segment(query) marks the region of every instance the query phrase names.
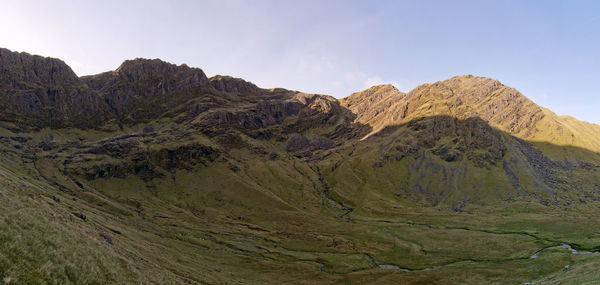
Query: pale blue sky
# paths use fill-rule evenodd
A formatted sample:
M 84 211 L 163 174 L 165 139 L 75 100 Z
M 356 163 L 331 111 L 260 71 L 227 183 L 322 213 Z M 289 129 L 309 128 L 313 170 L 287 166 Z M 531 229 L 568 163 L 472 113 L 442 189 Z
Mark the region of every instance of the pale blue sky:
M 374 84 L 390 83 L 407 92 L 421 83 L 432 82 L 463 74 L 471 74 L 495 78 L 519 90 L 537 103 L 558 113 L 571 115 L 579 119 L 600 123 L 600 88 L 596 85 L 600 78 L 600 1 L 460 1 L 456 0 L 374 1 L 259 1 L 126 1 L 22 1 L 2 0 L 0 12 L 0 47 L 64 59 L 80 76 L 115 69 L 123 60 L 137 57 L 158 58 L 174 63 L 200 67 L 209 75 L 226 74 L 247 79 L 262 87 L 280 87 L 343 97 Z

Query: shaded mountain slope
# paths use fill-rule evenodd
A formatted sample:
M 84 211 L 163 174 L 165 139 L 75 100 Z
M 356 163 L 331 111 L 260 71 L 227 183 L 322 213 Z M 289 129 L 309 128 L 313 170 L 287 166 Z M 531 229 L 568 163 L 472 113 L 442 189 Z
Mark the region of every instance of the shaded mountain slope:
M 423 205 L 434 206 L 442 204 L 459 211 L 464 205 L 472 203 L 482 205 L 493 204 L 506 199 L 531 199 L 543 204 L 558 207 L 567 207 L 573 204 L 600 200 L 598 170 L 600 159 L 598 153 L 572 147 L 566 150 L 562 147 L 548 144 L 541 147 L 491 127 L 484 120 L 477 118 L 462 120 L 448 116 L 435 116 L 415 119 L 401 125 L 387 127 L 364 140 L 340 151 L 351 155 L 340 155 L 334 169 L 329 172 L 327 178 L 332 190 L 345 204 L 361 209 L 367 209 L 366 205 L 384 197 L 391 201 L 416 201 Z M 552 152 L 561 150 L 571 154 L 578 153 L 587 159 L 556 160 L 544 154 L 540 149 Z M 390 208 L 394 203 L 384 206 Z
M 111 118 L 110 109 L 104 103 L 101 95 L 91 89 L 61 60 L 30 55 L 26 53 L 17 53 L 4 49 L 0 49 L 0 109 L 0 120 L 27 128 L 34 128 L 51 127 L 55 128 L 68 127 L 93 127 L 105 122 Z

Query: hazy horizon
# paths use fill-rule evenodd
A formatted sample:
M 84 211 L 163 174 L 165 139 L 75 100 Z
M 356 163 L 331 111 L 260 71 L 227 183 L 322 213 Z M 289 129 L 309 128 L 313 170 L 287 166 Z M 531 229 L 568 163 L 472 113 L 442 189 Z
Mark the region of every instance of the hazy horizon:
M 569 115 L 589 122 L 600 123 L 600 104 L 594 82 L 600 75 L 600 41 L 596 36 L 600 30 L 600 17 L 594 13 L 600 5 L 590 1 L 563 2 L 557 1 L 500 1 L 494 2 L 468 1 L 332 1 L 328 2 L 230 1 L 106 1 L 99 3 L 68 1 L 6 1 L 0 16 L 0 24 L 10 29 L 0 29 L 0 47 L 63 59 L 79 76 L 115 70 L 123 60 L 139 57 L 160 59 L 177 64 L 185 64 L 203 69 L 209 76 L 220 74 L 243 78 L 265 88 L 278 87 L 330 95 L 340 98 L 377 84 L 389 83 L 406 92 L 421 84 L 443 80 L 458 75 L 469 74 L 494 78 L 520 91 L 535 102 L 561 115 Z

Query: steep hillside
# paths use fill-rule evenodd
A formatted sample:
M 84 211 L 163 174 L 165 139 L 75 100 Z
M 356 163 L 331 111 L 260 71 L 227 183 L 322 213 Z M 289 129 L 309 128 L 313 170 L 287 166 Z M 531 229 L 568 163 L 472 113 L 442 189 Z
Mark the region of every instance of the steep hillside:
M 87 127 L 96 126 L 109 120 L 112 116 L 108 107 L 104 103 L 101 95 L 91 89 L 77 77 L 70 67 L 60 60 L 38 56 L 34 56 L 24 53 L 18 53 L 0 48 L 0 99 L 0 119 L 9 127 L 14 125 L 31 128 L 51 127 L 55 128 L 68 127 Z
M 436 283 L 444 284 L 541 282 L 573 278 L 572 272 L 581 272 L 579 280 L 597 280 L 597 274 L 583 270 L 600 264 L 600 235 L 598 219 L 600 200 L 600 127 L 557 115 L 537 105 L 516 91 L 492 79 L 464 76 L 418 87 L 406 94 L 389 85 L 379 85 L 339 100 L 330 96 L 279 89 L 264 89 L 242 79 L 225 76 L 207 77 L 201 69 L 170 64 L 159 60 L 138 59 L 126 61 L 114 71 L 78 78 L 62 61 L 0 49 L 0 98 L 4 105 L 0 115 L 0 275 L 4 283 L 195 284 Z
M 537 105 L 516 90 L 492 79 L 468 75 L 454 77 L 450 79 L 430 84 L 424 84 L 405 94 L 400 92 L 391 85 L 376 86 L 341 99 L 342 105 L 359 115 L 356 121 L 373 126 L 373 133 L 387 126 L 398 125 L 420 117 L 444 115 L 462 119 L 477 117 L 489 123 L 494 127 L 517 137 L 533 141 L 540 141 L 560 145 L 569 145 L 584 148 L 593 151 L 600 151 L 600 144 L 599 140 L 600 126 L 583 122 L 567 117 L 560 117 L 548 110 Z

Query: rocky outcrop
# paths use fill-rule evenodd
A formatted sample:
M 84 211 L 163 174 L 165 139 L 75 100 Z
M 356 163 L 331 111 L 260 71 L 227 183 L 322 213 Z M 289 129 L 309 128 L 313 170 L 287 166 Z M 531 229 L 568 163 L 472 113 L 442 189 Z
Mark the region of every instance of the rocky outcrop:
M 493 128 L 484 120 L 477 118 L 462 120 L 448 116 L 435 116 L 416 119 L 400 126 L 388 127 L 367 140 L 374 143 L 382 140 L 385 142 L 381 145 L 383 162 L 397 161 L 407 156 L 419 154 L 424 151 L 428 151 L 447 162 L 454 162 L 466 159 L 472 162 L 479 167 L 488 167 L 497 165 L 504 157 L 507 151 L 502 132 Z M 379 166 L 384 165 L 379 162 Z
M 134 123 L 157 118 L 169 110 L 205 93 L 206 89 L 209 85 L 208 79 L 202 70 L 197 68 L 191 68 L 185 65 L 178 66 L 155 59 L 136 59 L 125 61 L 117 70 L 96 75 L 83 77 L 82 80 L 90 87 L 103 94 L 104 100 L 114 111 L 123 123 Z
M 129 175 L 134 175 L 145 181 L 150 181 L 156 178 L 165 177 L 165 173 L 179 169 L 191 170 L 196 167 L 203 167 L 216 160 L 221 152 L 213 147 L 197 143 L 191 143 L 168 147 L 162 147 L 150 150 L 140 140 L 150 141 L 147 139 L 153 135 L 144 135 L 121 136 L 77 147 L 82 150 L 76 152 L 63 163 L 65 170 L 89 180 L 104 178 L 125 178 Z M 97 159 L 93 160 L 88 159 L 90 154 L 96 155 Z
M 198 68 L 191 68 L 186 65 L 176 65 L 165 62 L 158 59 L 147 59 L 139 58 L 137 59 L 124 61 L 116 70 L 103 73 L 96 75 L 82 77 L 82 80 L 88 84 L 92 89 L 103 91 L 113 91 L 115 86 L 132 88 L 125 83 L 136 83 L 140 85 L 138 91 L 146 91 L 136 95 L 145 98 L 152 97 L 161 94 L 183 89 L 188 89 L 209 84 L 208 79 L 202 70 Z
M 496 80 L 468 75 L 454 77 L 448 80 L 422 85 L 416 88 L 407 95 L 407 117 L 439 115 L 448 115 L 463 119 L 478 117 L 498 128 L 510 134 L 526 138 L 530 136 L 536 131 L 535 126 L 544 116 L 542 109 L 515 89 L 508 87 Z
M 216 89 L 224 92 L 247 93 L 257 93 L 263 90 L 252 83 L 239 78 L 229 77 L 231 76 L 225 76 L 217 75 L 209 78 L 210 85 Z
M 286 146 L 286 151 L 295 155 L 299 157 L 307 157 L 311 155 L 313 151 L 329 149 L 334 147 L 335 143 L 331 139 L 314 134 L 311 134 L 308 138 L 301 134 L 296 133 L 291 135 L 287 141 Z
M 112 116 L 110 109 L 104 102 L 100 94 L 88 88 L 66 64 L 61 60 L 22 53 L 12 52 L 5 49 L 0 49 L 0 108 L 4 111 L 0 112 L 0 120 L 12 122 L 21 127 L 28 128 L 34 128 L 51 127 L 55 128 L 66 127 L 80 127 L 85 128 L 97 126 L 110 120 Z
M 72 84 L 81 84 L 78 76 L 62 60 L 33 55 L 26 53 L 13 52 L 4 48 L 0 48 L 0 70 L 1 74 L 0 81 L 3 85 L 10 85 L 14 88 L 24 87 L 21 84 L 53 85 Z
M 406 94 L 401 92 L 394 86 L 387 84 L 374 86 L 363 91 L 354 93 L 340 100 L 341 104 L 356 114 L 356 121 L 364 124 L 379 125 L 391 125 L 398 122 L 399 117 L 404 115 L 404 106 L 403 104 Z M 386 113 L 386 116 L 382 116 L 382 113 Z

